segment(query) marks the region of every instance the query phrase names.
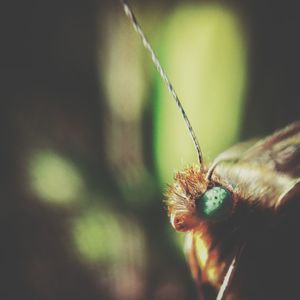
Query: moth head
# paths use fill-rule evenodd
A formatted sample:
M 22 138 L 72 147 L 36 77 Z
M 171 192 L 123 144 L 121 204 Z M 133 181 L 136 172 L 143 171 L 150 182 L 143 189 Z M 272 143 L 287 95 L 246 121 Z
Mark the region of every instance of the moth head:
M 183 171 L 177 173 L 174 178 L 174 183 L 168 187 L 166 194 L 167 199 L 166 202 L 172 226 L 178 231 L 189 231 L 208 222 L 217 222 L 226 218 L 231 214 L 233 206 L 233 194 L 226 188 L 213 182 L 207 178 L 207 173 L 197 166 L 188 168 Z

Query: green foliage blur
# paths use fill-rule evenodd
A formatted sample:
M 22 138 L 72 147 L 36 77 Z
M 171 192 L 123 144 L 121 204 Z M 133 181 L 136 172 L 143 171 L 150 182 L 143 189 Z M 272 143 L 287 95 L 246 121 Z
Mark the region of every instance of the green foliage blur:
M 196 292 L 183 252 L 184 236 L 174 231 L 169 222 L 163 201 L 166 184 L 171 183 L 174 172 L 197 162 L 195 150 L 182 117 L 122 9 L 119 1 L 32 1 L 7 3 L 2 47 L 4 60 L 2 70 L 5 79 L 1 94 L 1 111 L 2 207 L 0 216 L 2 241 L 0 249 L 2 284 L 0 291 L 0 299 L 44 299 L 48 300 L 105 299 L 137 300 L 142 299 L 197 299 Z M 273 4 L 264 6 L 260 1 L 186 1 L 182 3 L 170 1 L 133 2 L 132 6 L 177 91 L 198 138 L 207 162 L 231 145 L 242 139 L 266 134 L 300 117 L 299 93 L 297 81 L 299 44 L 297 37 L 299 19 L 294 10 Z

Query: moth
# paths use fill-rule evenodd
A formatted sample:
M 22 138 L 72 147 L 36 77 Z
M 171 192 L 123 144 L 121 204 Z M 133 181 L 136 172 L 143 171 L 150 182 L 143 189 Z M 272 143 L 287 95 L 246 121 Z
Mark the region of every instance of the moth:
M 121 1 L 126 14 L 130 19 L 143 44 L 150 54 L 153 62 L 179 108 L 195 146 L 198 156 L 198 165 L 189 167 L 175 175 L 173 183 L 167 188 L 165 201 L 172 226 L 178 231 L 186 232 L 185 252 L 191 271 L 199 292 L 199 300 L 218 299 L 300 299 L 299 291 L 300 249 L 299 235 L 300 223 L 300 122 L 296 122 L 255 143 L 253 141 L 240 143 L 223 152 L 209 166 L 203 159 L 201 149 L 188 118 L 175 91 L 131 9 L 126 1 Z

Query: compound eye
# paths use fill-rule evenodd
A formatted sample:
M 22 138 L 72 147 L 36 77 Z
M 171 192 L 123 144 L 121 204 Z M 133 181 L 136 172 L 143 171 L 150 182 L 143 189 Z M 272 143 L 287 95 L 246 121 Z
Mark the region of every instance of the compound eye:
M 208 190 L 200 197 L 196 200 L 196 204 L 197 210 L 200 216 L 208 220 L 218 220 L 224 218 L 229 215 L 232 209 L 233 203 L 231 194 L 226 188 L 216 186 Z

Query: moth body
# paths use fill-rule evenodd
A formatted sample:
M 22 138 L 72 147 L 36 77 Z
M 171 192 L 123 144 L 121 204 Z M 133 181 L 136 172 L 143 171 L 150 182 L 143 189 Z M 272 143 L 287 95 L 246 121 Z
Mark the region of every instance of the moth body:
M 237 284 L 236 273 L 243 269 L 250 275 L 244 282 L 252 282 L 253 287 L 259 284 L 249 269 L 259 263 L 265 253 L 265 249 L 278 242 L 277 249 L 272 253 L 280 259 L 280 255 L 277 251 L 283 244 L 280 240 L 276 241 L 276 236 L 281 229 L 279 225 L 286 220 L 290 207 L 300 193 L 299 187 L 300 145 L 300 123 L 296 122 L 248 148 L 243 147 L 249 143 L 235 146 L 221 154 L 209 167 L 190 167 L 176 174 L 174 182 L 168 189 L 166 193 L 166 202 L 172 226 L 177 230 L 187 232 L 186 252 L 193 276 L 196 281 L 203 299 L 214 299 L 224 280 L 233 259 L 237 260 L 233 278 L 228 282 L 229 286 L 227 292 L 228 299 L 241 299 L 250 293 L 246 290 L 240 291 L 242 284 Z M 210 191 L 219 189 L 226 191 L 221 194 L 230 205 L 219 202 L 218 194 Z M 208 199 L 205 195 L 212 196 L 212 204 L 208 201 L 210 210 L 206 210 L 202 203 Z M 214 213 L 213 217 L 203 213 L 203 209 Z M 265 270 L 266 274 L 271 274 L 272 270 Z M 248 299 L 263 299 L 257 296 Z M 254 265 L 248 265 L 252 259 Z M 300 207 L 296 204 L 295 211 Z M 224 210 L 223 214 L 217 210 Z M 261 290 L 256 287 L 256 292 Z M 222 204 L 219 208 L 218 203 Z
M 146 37 L 126 0 L 121 0 L 125 12 L 149 54 L 154 65 L 178 107 L 195 147 L 198 156 L 199 166 L 190 167 L 176 174 L 174 180 L 166 192 L 166 203 L 171 223 L 176 230 L 186 232 L 186 241 L 185 250 L 191 271 L 199 291 L 200 300 L 224 299 L 229 300 L 267 300 L 298 299 L 299 295 L 298 287 L 299 283 L 298 274 L 300 267 L 300 243 L 299 239 L 300 217 L 300 122 L 296 122 L 253 145 L 253 141 L 241 143 L 222 153 L 208 167 L 204 162 L 200 146 L 189 120 L 171 82 Z

